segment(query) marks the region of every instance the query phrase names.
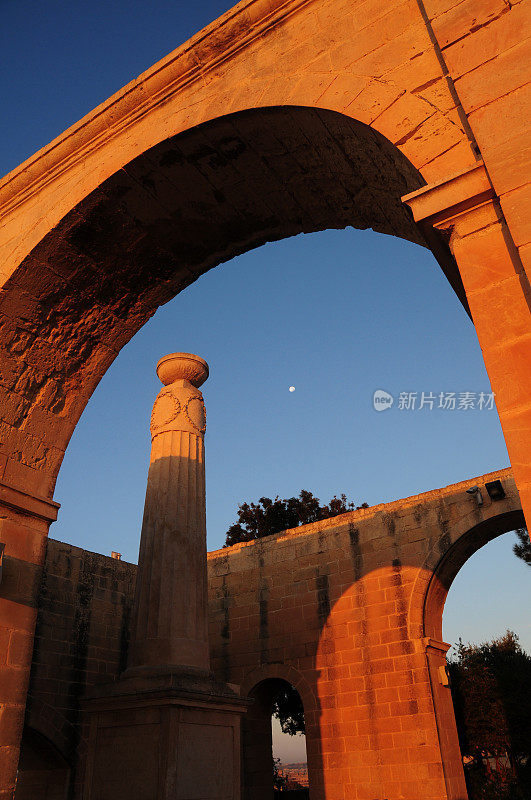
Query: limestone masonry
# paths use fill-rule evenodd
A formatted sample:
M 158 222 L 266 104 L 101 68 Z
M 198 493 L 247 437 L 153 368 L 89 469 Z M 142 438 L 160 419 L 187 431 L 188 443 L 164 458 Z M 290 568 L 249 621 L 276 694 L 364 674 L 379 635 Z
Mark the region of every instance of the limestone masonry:
M 441 685 L 438 667 L 443 665 L 448 645 L 441 641 L 443 606 L 450 583 L 468 557 L 490 539 L 523 523 L 520 502 L 510 470 L 502 470 L 439 490 L 358 511 L 208 554 L 210 653 L 216 678 L 240 686 L 243 693 L 257 698 L 245 718 L 242 734 L 248 755 L 247 773 L 254 782 L 250 799 L 271 797 L 271 754 L 262 740 L 266 724 L 271 738 L 270 708 L 256 690 L 267 681 L 282 679 L 296 686 L 303 700 L 306 718 L 309 779 L 315 798 L 399 797 L 402 792 L 410 800 L 466 797 L 449 687 Z M 127 663 L 136 566 L 49 539 L 38 604 L 39 610 L 28 703 L 28 725 L 42 733 L 75 768 L 77 784 L 81 785 L 87 733 L 80 708 L 87 688 L 123 672 Z M 499 501 L 490 501 L 484 484 L 499 479 L 507 496 Z M 465 489 L 478 485 L 485 499 L 482 507 Z
M 0 181 L 0 800 L 12 800 L 20 757 L 17 798 L 42 796 L 42 765 L 48 765 L 48 798 L 63 798 L 66 784 L 94 791 L 81 763 L 112 772 L 111 758 L 128 781 L 128 737 L 143 741 L 154 757 L 137 760 L 139 786 L 163 780 L 165 796 L 183 800 L 240 800 L 234 744 L 242 732 L 244 797 L 265 798 L 265 711 L 276 681 L 291 680 L 302 694 L 308 721 L 308 759 L 312 800 L 462 800 L 466 798 L 448 689 L 437 680 L 445 649 L 439 638 L 442 601 L 453 572 L 486 538 L 521 523 L 531 515 L 531 379 L 529 121 L 530 5 L 522 0 L 245 0 L 145 72 Z M 280 535 L 273 540 L 210 555 L 210 674 L 207 669 L 205 582 L 183 585 L 150 547 L 142 551 L 135 623 L 131 620 L 131 566 L 47 542 L 48 529 L 59 513 L 53 490 L 67 444 L 89 398 L 118 353 L 159 307 L 214 266 L 261 244 L 296 234 L 349 225 L 396 235 L 430 248 L 476 329 L 515 476 L 500 475 L 507 496 L 479 508 L 460 486 Z M 126 713 L 125 695 L 89 697 L 97 675 L 110 676 L 174 659 L 156 703 Z M 187 758 L 171 762 L 185 715 L 182 680 L 173 669 L 194 664 L 211 684 L 209 722 L 189 732 Z M 221 790 L 192 780 L 185 764 L 215 739 Z M 156 679 L 129 672 L 138 703 Z M 189 399 L 189 425 L 201 428 L 201 401 Z M 189 562 L 199 569 L 199 519 Z M 112 703 L 124 732 L 112 743 Z M 164 393 L 154 418 L 161 420 L 173 401 Z M 175 609 L 191 603 L 184 630 Z M 132 625 L 138 634 L 128 656 L 125 646 Z M 146 577 L 146 552 L 160 585 Z M 198 470 L 202 451 L 196 430 L 194 464 Z M 143 542 L 157 543 L 148 518 Z M 194 491 L 184 499 L 198 511 L 199 495 Z M 146 639 L 157 640 L 151 665 Z M 175 588 L 176 608 L 165 592 Z

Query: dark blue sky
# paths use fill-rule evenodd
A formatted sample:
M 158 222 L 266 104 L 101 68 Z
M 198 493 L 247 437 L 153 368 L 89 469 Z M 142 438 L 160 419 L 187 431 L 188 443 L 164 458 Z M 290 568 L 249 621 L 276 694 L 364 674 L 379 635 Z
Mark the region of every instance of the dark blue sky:
M 124 349 L 99 386 L 72 439 L 55 494 L 64 507 L 50 535 L 98 552 L 121 551 L 129 561 L 137 558 L 149 448 L 148 424 L 153 399 L 160 386 L 153 370 L 159 356 L 175 350 L 194 351 L 208 360 L 212 375 L 203 388 L 208 411 L 207 466 L 209 548 L 221 547 L 227 527 L 234 521 L 238 502 L 310 489 L 324 501 L 342 490 L 357 502 L 378 503 L 435 488 L 509 464 L 496 411 L 398 410 L 376 413 L 372 406 L 372 392 L 490 392 L 474 329 L 428 250 L 391 237 L 350 229 L 303 236 L 262 247 L 208 273 L 163 309 Z M 208 0 L 190 2 L 37 2 L 1 0 L 2 106 L 0 174 L 6 173 L 225 10 L 227 4 Z M 479 553 L 460 574 L 444 616 L 448 641 L 492 636 L 512 626 L 531 650 L 531 631 L 524 611 L 531 599 L 528 569 L 511 555 L 510 537 L 503 537 Z M 506 591 L 497 598 L 483 590 L 494 574 Z
M 0 0 L 0 79 L 2 106 L 0 174 L 4 175 L 130 81 L 184 42 L 199 30 L 231 7 L 232 3 L 215 0 L 158 0 L 148 3 L 137 0 L 94 0 L 90 2 L 49 0 Z

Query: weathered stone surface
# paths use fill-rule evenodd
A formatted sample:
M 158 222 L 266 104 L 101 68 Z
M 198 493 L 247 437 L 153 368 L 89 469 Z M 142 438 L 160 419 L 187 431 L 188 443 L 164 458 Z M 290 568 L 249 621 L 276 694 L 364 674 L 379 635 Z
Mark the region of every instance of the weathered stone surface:
M 524 509 L 531 504 L 528 482 L 529 461 L 521 456 L 526 443 L 515 443 L 518 435 L 526 440 L 528 428 L 526 423 L 531 389 L 531 291 L 527 274 L 517 247 L 519 241 L 512 236 L 505 217 L 502 201 L 496 198 L 484 165 L 478 163 L 474 168 L 464 171 L 437 185 L 421 189 L 403 198 L 411 207 L 415 219 L 448 232 L 450 246 L 460 265 L 460 272 L 492 386 L 495 390 L 497 407 L 506 439 L 514 449 L 511 458 Z M 504 196 L 505 203 L 516 191 Z M 512 232 L 518 232 L 518 226 L 512 225 Z

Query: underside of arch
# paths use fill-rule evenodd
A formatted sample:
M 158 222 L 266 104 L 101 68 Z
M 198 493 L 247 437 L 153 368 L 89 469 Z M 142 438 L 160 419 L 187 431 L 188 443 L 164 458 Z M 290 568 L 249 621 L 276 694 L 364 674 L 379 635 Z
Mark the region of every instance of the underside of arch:
M 30 800 L 37 797 L 49 800 L 62 800 L 66 797 L 70 775 L 70 769 L 69 764 L 49 740 L 37 731 L 29 727 L 25 727 L 22 742 L 15 796 L 15 800 Z
M 43 495 L 51 495 L 65 447 L 82 410 L 98 382 L 120 350 L 157 309 L 207 270 L 254 247 L 300 233 L 351 226 L 395 235 L 431 248 L 462 301 L 466 303 L 457 268 L 445 241 L 431 229 L 421 231 L 399 198 L 424 184 L 420 174 L 394 145 L 373 129 L 336 112 L 300 107 L 276 107 L 251 110 L 223 117 L 166 140 L 141 155 L 104 182 L 62 220 L 26 258 L 2 292 L 1 308 L 18 308 L 18 314 L 2 316 L 0 335 L 4 368 L 0 390 L 4 411 L 0 432 L 4 451 L 11 459 L 5 474 L 8 481 L 29 486 Z

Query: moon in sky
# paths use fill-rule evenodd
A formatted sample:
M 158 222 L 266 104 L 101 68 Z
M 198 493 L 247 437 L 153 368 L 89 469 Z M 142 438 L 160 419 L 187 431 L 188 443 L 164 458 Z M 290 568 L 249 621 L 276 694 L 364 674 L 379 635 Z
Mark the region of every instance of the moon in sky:
M 290 386 L 289 388 L 289 392 L 293 392 L 295 391 L 295 387 L 294 386 Z

